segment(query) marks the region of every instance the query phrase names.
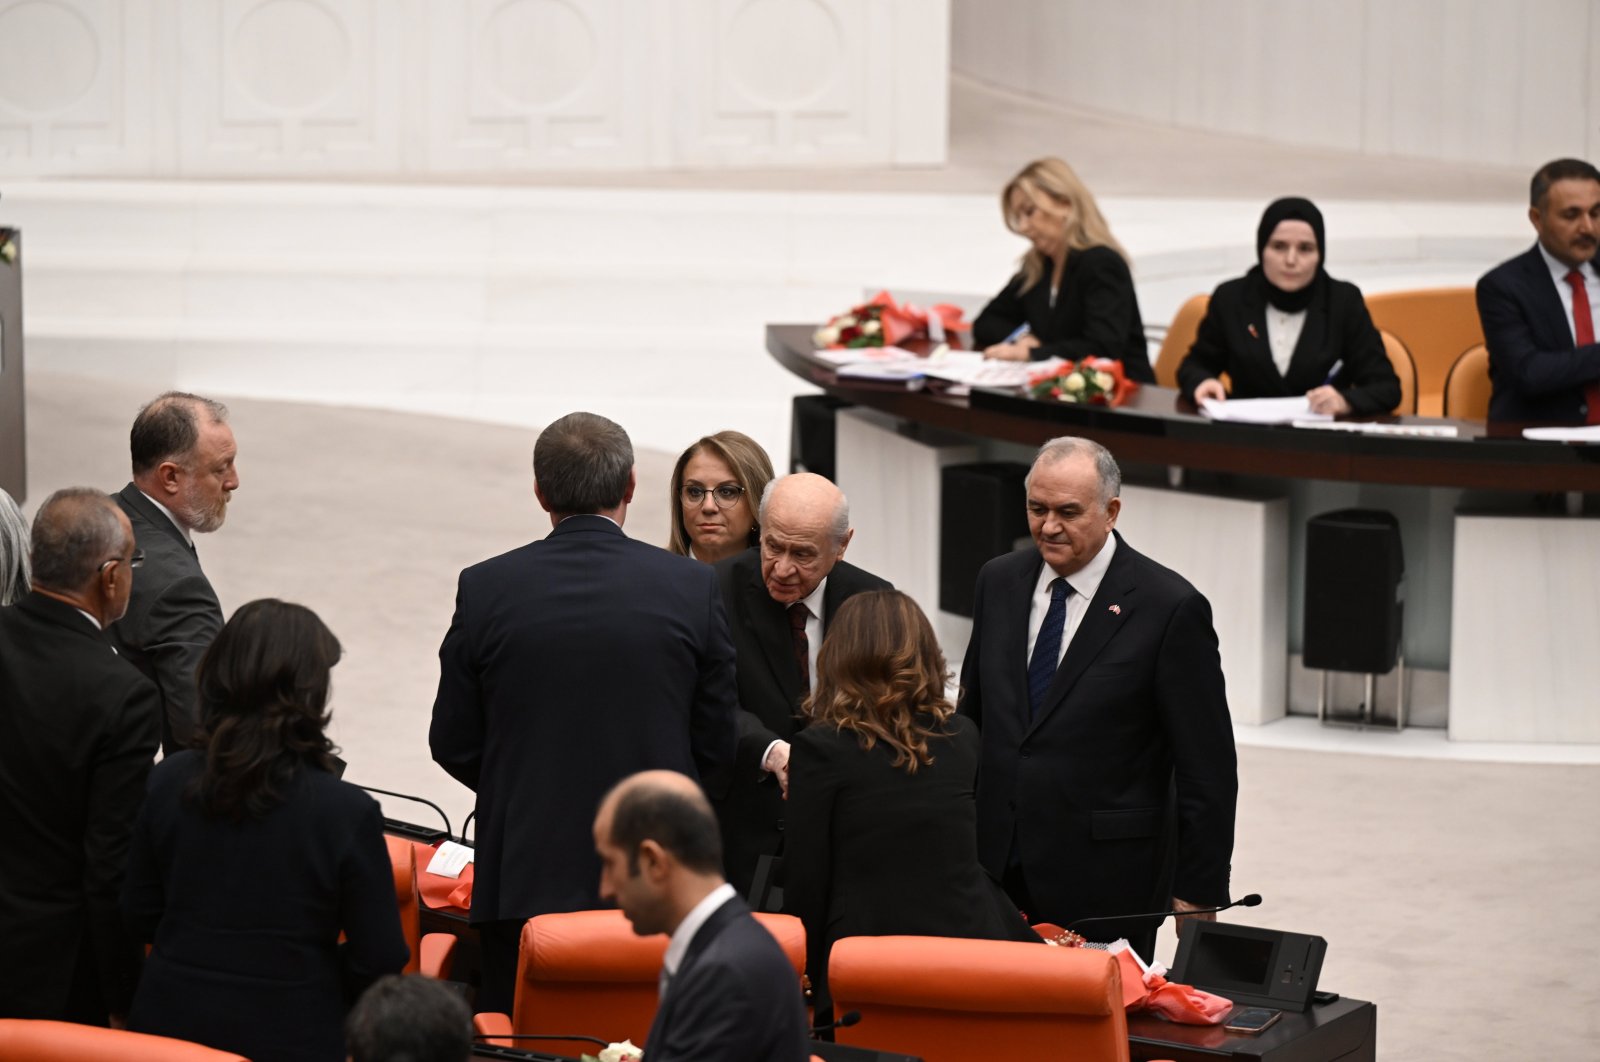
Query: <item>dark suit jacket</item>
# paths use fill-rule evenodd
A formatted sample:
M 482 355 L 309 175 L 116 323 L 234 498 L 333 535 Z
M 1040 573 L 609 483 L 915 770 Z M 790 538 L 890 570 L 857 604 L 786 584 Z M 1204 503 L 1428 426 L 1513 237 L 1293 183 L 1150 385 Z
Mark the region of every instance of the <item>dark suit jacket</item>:
M 1226 371 L 1231 378 L 1230 397 L 1242 398 L 1298 396 L 1324 384 L 1335 363 L 1344 362 L 1333 384 L 1356 414 L 1390 413 L 1401 401 L 1401 386 L 1357 286 L 1330 278 L 1314 296 L 1286 373 L 1279 374 L 1270 346 L 1264 286 L 1246 277 L 1224 282 L 1214 292 L 1194 343 L 1178 370 L 1179 387 L 1191 398 L 1197 385 Z
M 8 854 L 0 860 L 0 1016 L 105 1022 L 108 1012 L 127 1013 L 137 972 L 138 951 L 122 930 L 117 904 L 131 831 L 159 740 L 156 688 L 114 652 L 106 636 L 72 606 L 35 592 L 0 613 L 0 820 L 5 821 Z
M 946 735 L 929 739 L 933 761 L 912 773 L 893 765 L 894 752 L 883 741 L 866 751 L 855 733 L 824 724 L 813 725 L 795 736 L 791 754 L 785 897 L 787 911 L 801 917 L 807 928 L 807 962 L 818 998 L 826 1002 L 826 962 L 833 943 L 846 936 L 904 934 L 1002 940 L 1041 941 L 978 860 L 976 794 L 980 749 L 978 728 L 966 717 L 955 716 L 945 725 Z M 932 717 L 923 715 L 921 725 L 932 726 Z
M 1185 579 L 1133 550 L 1120 537 L 1109 568 L 1064 656 L 1037 719 L 1030 723 L 1027 687 L 1029 604 L 1043 560 L 1033 547 L 990 560 L 978 575 L 973 632 L 963 666 L 961 711 L 980 724 L 983 747 L 978 793 L 978 837 L 981 860 L 997 877 L 1004 874 L 1013 845 L 1034 906 L 1029 920 L 1066 924 L 1080 918 L 1165 910 L 1172 895 L 1199 904 L 1223 903 L 1228 895 L 1237 783 L 1234 747 L 1210 605 Z M 1095 928 L 1105 939 L 1154 932 L 1148 924 L 1113 923 Z M 1176 844 L 1176 876 L 1168 876 L 1168 848 Z
M 1496 267 L 1479 279 L 1476 292 L 1478 310 L 1489 354 L 1492 385 L 1489 420 L 1582 423 L 1589 414 L 1583 388 L 1600 377 L 1600 344 L 1579 347 L 1574 344 L 1573 330 L 1545 260 L 1536 246 Z
M 1050 304 L 1050 277 L 1054 266 L 1047 260 L 1044 278 L 1023 294 L 1021 274 L 1016 275 L 973 321 L 973 345 L 980 350 L 1003 340 L 1025 321 L 1042 344 L 1031 353 L 1035 361 L 1054 356 L 1071 359 L 1092 355 L 1120 359 L 1129 379 L 1154 383 L 1141 316 L 1130 272 L 1125 260 L 1110 247 L 1100 246 L 1069 253 L 1054 308 Z
M 736 896 L 715 910 L 692 938 L 687 953 L 660 1004 L 644 1047 L 650 1062 L 802 1062 L 810 1056 L 805 1011 L 797 975 L 775 939 L 752 915 L 744 901 Z
M 198 699 L 194 679 L 196 667 L 224 624 L 220 604 L 194 553 L 175 525 L 132 482 L 114 497 L 131 522 L 138 547 L 145 552 L 145 563 L 135 572 L 128 613 L 110 628 L 118 650 L 156 684 L 161 696 L 163 747 L 168 754 L 191 745 L 198 717 Z
M 636 771 L 662 767 L 699 778 L 710 795 L 725 791 L 735 743 L 735 660 L 714 572 L 701 563 L 628 538 L 615 523 L 599 515 L 568 517 L 544 539 L 469 568 L 461 573 L 454 617 L 440 649 L 441 674 L 429 738 L 434 760 L 477 794 L 477 846 L 472 922 L 484 922 L 600 907 L 598 861 L 591 829 L 595 809 L 610 786 Z
M 284 801 L 261 818 L 232 821 L 211 817 L 183 796 L 188 785 L 204 768 L 204 752 L 192 749 L 166 758 L 154 769 L 130 854 L 122 905 L 129 925 L 141 940 L 153 942 L 129 1020 L 132 1029 L 198 1042 L 261 1062 L 345 1059 L 342 1027 L 347 1008 L 374 979 L 403 969 L 409 955 L 398 917 L 393 879 L 378 804 L 361 790 L 320 770 L 301 767 L 286 788 Z
M 738 657 L 739 737 L 733 780 L 725 797 L 715 802 L 722 830 L 727 877 L 742 897 L 748 895 L 759 857 L 778 853 L 783 832 L 784 802 L 775 777 L 761 769 L 761 757 L 773 740 L 791 740 L 803 724 L 799 717 L 800 681 L 786 606 L 773 601 L 761 576 L 759 548 L 753 548 L 718 563 L 717 574 Z M 888 582 L 842 560 L 830 571 L 823 595 L 823 631 L 843 601 L 857 593 L 893 588 Z

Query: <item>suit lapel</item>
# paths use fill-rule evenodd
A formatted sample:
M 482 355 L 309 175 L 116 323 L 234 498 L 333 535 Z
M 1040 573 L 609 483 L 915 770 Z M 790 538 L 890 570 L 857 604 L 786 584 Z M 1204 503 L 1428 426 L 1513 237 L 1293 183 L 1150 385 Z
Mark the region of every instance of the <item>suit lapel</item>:
M 158 532 L 168 534 L 189 553 L 195 553 L 194 545 L 183 534 L 168 516 L 163 512 L 133 483 L 128 483 L 118 496 L 125 504 L 124 509 L 131 508 L 141 516 L 144 522 Z
M 1264 381 L 1280 377 L 1273 358 L 1268 334 L 1267 307 L 1264 296 L 1256 285 L 1247 285 L 1244 296 L 1245 308 L 1245 326 L 1244 351 L 1247 361 L 1255 363 L 1257 371 L 1261 373 Z
M 777 683 L 789 704 L 797 704 L 800 696 L 800 685 L 786 609 L 770 597 L 757 567 L 752 579 L 743 586 L 743 594 L 747 620 L 754 633 Z
M 1308 306 L 1302 329 L 1286 371 L 1282 374 L 1289 392 L 1299 394 L 1322 384 L 1327 370 L 1315 364 L 1318 357 L 1327 347 L 1328 312 L 1325 289 Z
M 1136 589 L 1131 550 L 1118 536 L 1116 552 L 1102 581 L 1067 649 L 1039 711 L 1028 730 L 1034 730 L 1061 705 L 1077 682 L 1110 641 L 1122 628 L 1135 604 L 1129 602 Z
M 1007 673 L 1022 676 L 1022 699 L 1017 703 L 1025 727 L 1029 712 L 1027 674 L 1034 646 L 1028 636 L 1033 594 L 1043 565 L 1043 557 L 1034 548 L 1031 563 L 1022 566 L 1014 581 L 1003 590 L 1004 597 L 998 615 L 1016 618 L 1017 628 L 1005 634 L 1004 641 L 1006 655 L 1005 666 Z
M 1570 316 L 1563 303 L 1547 264 L 1536 243 L 1525 257 L 1529 295 L 1538 305 L 1530 316 L 1534 327 L 1545 333 L 1540 339 L 1545 349 L 1562 349 L 1573 345 L 1575 340 Z

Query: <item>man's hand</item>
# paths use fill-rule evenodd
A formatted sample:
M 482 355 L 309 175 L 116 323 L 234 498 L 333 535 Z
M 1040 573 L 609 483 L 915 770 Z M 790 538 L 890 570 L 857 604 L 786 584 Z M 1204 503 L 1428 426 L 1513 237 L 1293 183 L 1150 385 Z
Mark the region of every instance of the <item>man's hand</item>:
M 1220 380 L 1216 378 L 1210 378 L 1197 385 L 1194 391 L 1194 402 L 1198 405 L 1203 399 L 1211 399 L 1219 401 L 1224 401 L 1228 398 L 1226 389 Z
M 1325 385 L 1307 392 L 1306 396 L 1309 401 L 1312 413 L 1338 415 L 1350 413 L 1351 408 L 1345 398 L 1334 387 Z
M 777 777 L 782 794 L 786 800 L 787 795 L 788 779 L 788 769 L 790 754 L 790 744 L 785 741 L 779 740 L 773 742 L 763 762 L 763 768 Z
M 1210 912 L 1201 914 L 1193 913 L 1183 913 L 1201 910 L 1203 905 L 1193 904 L 1178 898 L 1174 897 L 1172 901 L 1172 908 L 1180 913 L 1175 917 L 1175 929 L 1180 938 L 1185 933 L 1185 923 L 1192 920 L 1199 921 L 1216 921 L 1216 912 Z

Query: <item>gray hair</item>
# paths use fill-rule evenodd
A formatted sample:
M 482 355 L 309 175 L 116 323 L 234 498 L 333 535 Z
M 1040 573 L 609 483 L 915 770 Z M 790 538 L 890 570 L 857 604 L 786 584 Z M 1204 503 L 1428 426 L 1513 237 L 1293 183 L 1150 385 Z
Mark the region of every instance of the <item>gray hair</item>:
M 211 423 L 225 423 L 229 411 L 222 403 L 186 392 L 168 391 L 141 407 L 130 432 L 130 451 L 132 470 L 135 476 L 150 471 L 168 460 L 187 465 L 199 441 L 200 421 L 198 413 L 204 412 Z
M 118 507 L 106 493 L 92 488 L 79 487 L 60 490 L 50 496 L 35 516 L 32 531 L 33 581 L 39 588 L 65 593 L 80 591 L 87 587 L 106 561 L 120 556 L 126 544 Z
M 1033 470 L 1044 464 L 1053 464 L 1067 457 L 1078 455 L 1089 456 L 1095 465 L 1099 486 L 1099 500 L 1102 506 L 1108 505 L 1112 499 L 1119 497 L 1122 480 L 1120 468 L 1109 450 L 1098 443 L 1082 437 L 1063 436 L 1051 439 L 1041 446 L 1025 479 L 1025 490 L 1030 490 Z
M 31 566 L 29 552 L 29 525 L 23 513 L 9 494 L 0 488 L 0 606 L 14 604 L 29 592 L 31 584 Z
M 835 545 L 841 545 L 845 540 L 850 530 L 849 505 L 847 496 L 840 489 L 837 504 L 831 518 L 829 531 Z M 762 491 L 758 508 L 757 521 L 760 526 L 766 526 L 769 500 L 777 484 L 797 473 L 790 473 L 768 481 Z
M 623 503 L 634 462 L 634 454 L 630 439 L 622 427 L 607 418 L 587 412 L 573 412 L 548 425 L 536 440 L 533 456 L 534 475 L 545 504 L 552 513 L 573 514 L 591 514 L 614 510 Z

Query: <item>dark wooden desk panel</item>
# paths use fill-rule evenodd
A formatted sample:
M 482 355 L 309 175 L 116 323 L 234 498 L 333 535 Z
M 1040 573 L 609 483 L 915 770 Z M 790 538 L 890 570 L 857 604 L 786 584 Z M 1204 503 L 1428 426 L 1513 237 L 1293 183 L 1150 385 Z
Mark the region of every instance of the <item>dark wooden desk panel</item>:
M 1219 1026 L 1191 1026 L 1172 1023 L 1148 1014 L 1130 1015 L 1128 1022 L 1132 1060 L 1170 1059 L 1174 1062 L 1217 1062 L 1220 1058 L 1242 1062 L 1371 1062 L 1375 1059 L 1376 1007 L 1370 1002 L 1344 998 L 1330 1004 L 1315 1005 L 1306 1013 L 1285 1012 L 1267 1031 L 1255 1036 L 1229 1033 Z
M 1174 390 L 1144 384 L 1127 405 L 1115 409 L 1033 401 L 1014 394 L 977 390 L 968 399 L 840 380 L 830 366 L 814 357 L 810 325 L 769 325 L 766 348 L 777 361 L 799 377 L 837 397 L 931 427 L 1033 446 L 1062 433 L 1087 436 L 1109 447 L 1121 461 L 1257 476 L 1512 491 L 1600 491 L 1600 446 L 1527 441 L 1520 437 L 1522 425 L 1487 425 L 1481 422 L 1405 416 L 1377 418 L 1392 424 L 1453 424 L 1459 433 L 1449 438 L 1383 436 L 1208 421 Z

